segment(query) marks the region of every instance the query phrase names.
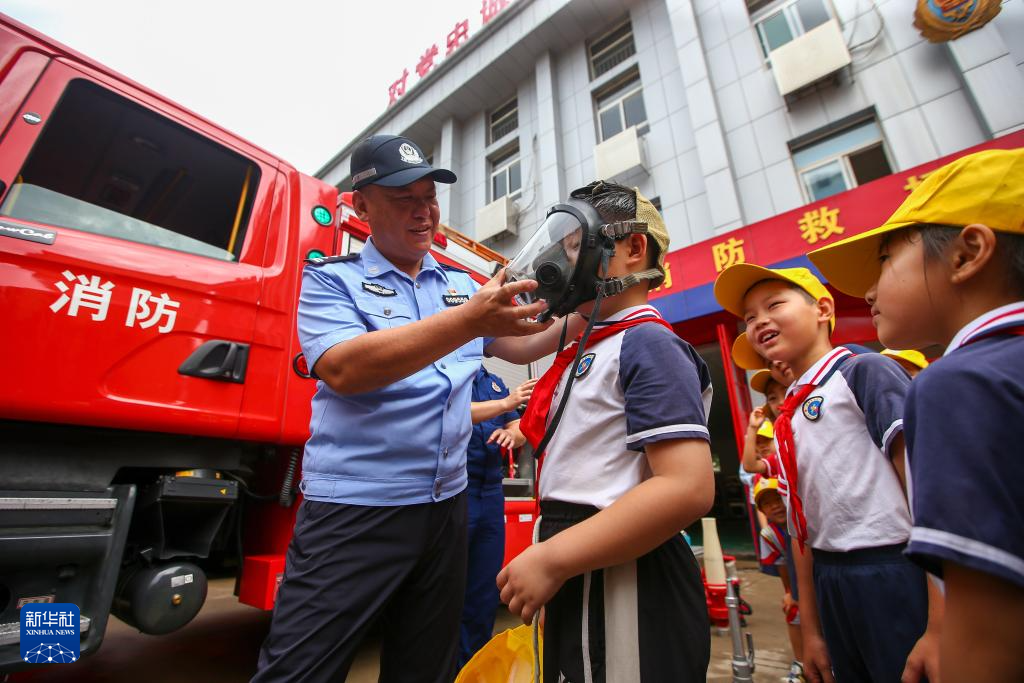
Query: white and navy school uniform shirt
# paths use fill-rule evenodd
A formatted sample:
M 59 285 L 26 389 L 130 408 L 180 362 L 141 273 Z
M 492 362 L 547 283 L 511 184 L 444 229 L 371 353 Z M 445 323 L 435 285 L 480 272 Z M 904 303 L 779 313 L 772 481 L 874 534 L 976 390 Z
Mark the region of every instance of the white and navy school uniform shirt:
M 910 533 L 910 512 L 900 482 L 891 461 L 891 445 L 902 429 L 904 400 L 911 379 L 894 360 L 875 353 L 855 355 L 841 345 L 822 357 L 787 390 L 787 397 L 808 383 L 817 385 L 792 418 L 800 496 L 803 503 L 810 546 L 823 550 L 839 552 L 906 543 Z M 780 473 L 780 487 L 789 508 L 787 478 Z
M 914 522 L 907 553 L 911 559 L 941 578 L 943 562 L 952 562 L 1024 586 L 1024 495 L 1021 483 L 1021 429 L 1024 424 L 1024 337 L 1000 332 L 1008 327 L 1024 325 L 1024 301 L 990 311 L 970 323 L 956 335 L 943 356 L 915 378 L 907 400 L 906 429 Z
M 709 370 L 694 348 L 660 323 L 639 324 L 591 345 L 583 357 L 564 414 L 546 450 L 540 481 L 540 498 L 605 508 L 631 489 L 652 476 L 643 448 L 649 443 L 672 439 L 709 439 L 707 420 L 712 394 Z M 642 316 L 660 317 L 655 308 L 646 305 L 625 309 L 594 325 L 595 329 L 615 321 Z M 571 366 L 565 372 L 552 398 L 551 417 L 568 381 Z

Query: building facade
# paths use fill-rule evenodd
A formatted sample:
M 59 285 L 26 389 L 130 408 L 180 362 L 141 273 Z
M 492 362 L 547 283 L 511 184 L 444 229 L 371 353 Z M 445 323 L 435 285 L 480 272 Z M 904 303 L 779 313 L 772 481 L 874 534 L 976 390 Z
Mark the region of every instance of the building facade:
M 443 222 L 511 257 L 540 223 L 547 209 L 574 188 L 600 177 L 627 182 L 657 201 L 678 249 L 1024 127 L 1024 0 L 1007 0 L 993 22 L 948 44 L 929 44 L 913 25 L 915 2 L 905 0 L 515 0 L 422 77 L 317 174 L 347 190 L 350 152 L 358 139 L 380 132 L 410 135 L 432 156 L 434 163 L 455 170 L 460 182 L 439 188 Z

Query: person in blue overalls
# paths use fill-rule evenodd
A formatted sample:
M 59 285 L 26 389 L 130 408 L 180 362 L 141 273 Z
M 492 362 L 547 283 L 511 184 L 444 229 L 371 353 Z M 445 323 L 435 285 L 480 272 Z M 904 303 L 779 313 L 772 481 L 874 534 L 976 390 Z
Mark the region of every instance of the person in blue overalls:
M 371 236 L 359 254 L 310 259 L 304 270 L 297 314 L 298 337 L 309 368 L 318 380 L 302 466 L 301 501 L 268 635 L 260 651 L 255 681 L 343 681 L 365 633 L 375 624 L 382 626 L 380 682 L 450 683 L 455 677 L 467 558 L 466 448 L 470 435 L 471 385 L 484 353 L 522 365 L 556 350 L 561 328 L 528 320 L 546 310 L 546 303 L 512 306 L 514 296 L 537 289 L 535 279 L 505 284 L 503 271 L 480 289 L 466 271 L 439 264 L 429 252 L 441 220 L 435 182 L 455 183 L 454 172 L 433 168 L 415 142 L 400 136 L 375 135 L 357 144 L 350 160 L 354 210 L 370 226 Z
M 473 429 L 467 450 L 468 498 L 468 558 L 466 591 L 461 623 L 459 669 L 491 638 L 497 608 L 500 602 L 495 579 L 502 566 L 505 542 L 502 450 L 521 447 L 525 439 L 519 428 L 520 414 L 515 410 L 529 399 L 537 380 L 529 380 L 510 392 L 501 378 L 481 366 L 473 380 L 471 410 Z

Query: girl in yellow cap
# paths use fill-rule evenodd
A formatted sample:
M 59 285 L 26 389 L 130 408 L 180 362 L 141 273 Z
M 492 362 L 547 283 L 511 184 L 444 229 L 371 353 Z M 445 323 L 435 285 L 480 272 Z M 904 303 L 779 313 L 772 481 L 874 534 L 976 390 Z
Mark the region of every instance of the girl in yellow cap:
M 1020 487 L 1020 430 L 1024 420 L 1024 149 L 988 151 L 966 156 L 930 174 L 883 226 L 812 253 L 810 258 L 837 289 L 868 301 L 880 341 L 896 348 L 921 348 L 938 343 L 947 351 L 910 385 L 904 419 L 912 497 L 913 526 L 906 554 L 944 582 L 946 601 L 940 639 L 940 665 L 943 683 L 1024 681 L 1024 539 L 1024 500 Z

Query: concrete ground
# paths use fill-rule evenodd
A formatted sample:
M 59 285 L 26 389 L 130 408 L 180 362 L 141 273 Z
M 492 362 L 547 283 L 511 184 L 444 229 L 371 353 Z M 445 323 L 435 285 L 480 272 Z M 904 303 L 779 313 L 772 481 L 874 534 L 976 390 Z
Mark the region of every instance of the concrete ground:
M 145 636 L 115 618 L 111 618 L 102 647 L 97 653 L 74 664 L 43 665 L 11 676 L 11 681 L 95 683 L 104 682 L 187 683 L 230 683 L 248 681 L 254 671 L 258 650 L 269 625 L 269 614 L 238 603 L 233 594 L 234 579 L 211 580 L 207 602 L 195 620 L 179 631 L 165 636 Z M 742 597 L 753 606 L 753 614 L 747 618 L 749 631 L 754 635 L 757 670 L 753 679 L 759 683 L 776 682 L 788 669 L 791 657 L 780 605 L 782 591 L 779 579 L 759 573 L 752 562 L 741 562 L 739 570 L 742 586 Z M 708 682 L 727 683 L 731 682 L 731 641 L 727 633 L 718 636 L 713 629 L 711 662 L 707 678 Z M 369 640 L 364 646 L 347 679 L 348 683 L 374 683 L 377 679 L 378 644 Z M 516 626 L 518 621 L 502 608 L 497 617 L 496 632 Z

